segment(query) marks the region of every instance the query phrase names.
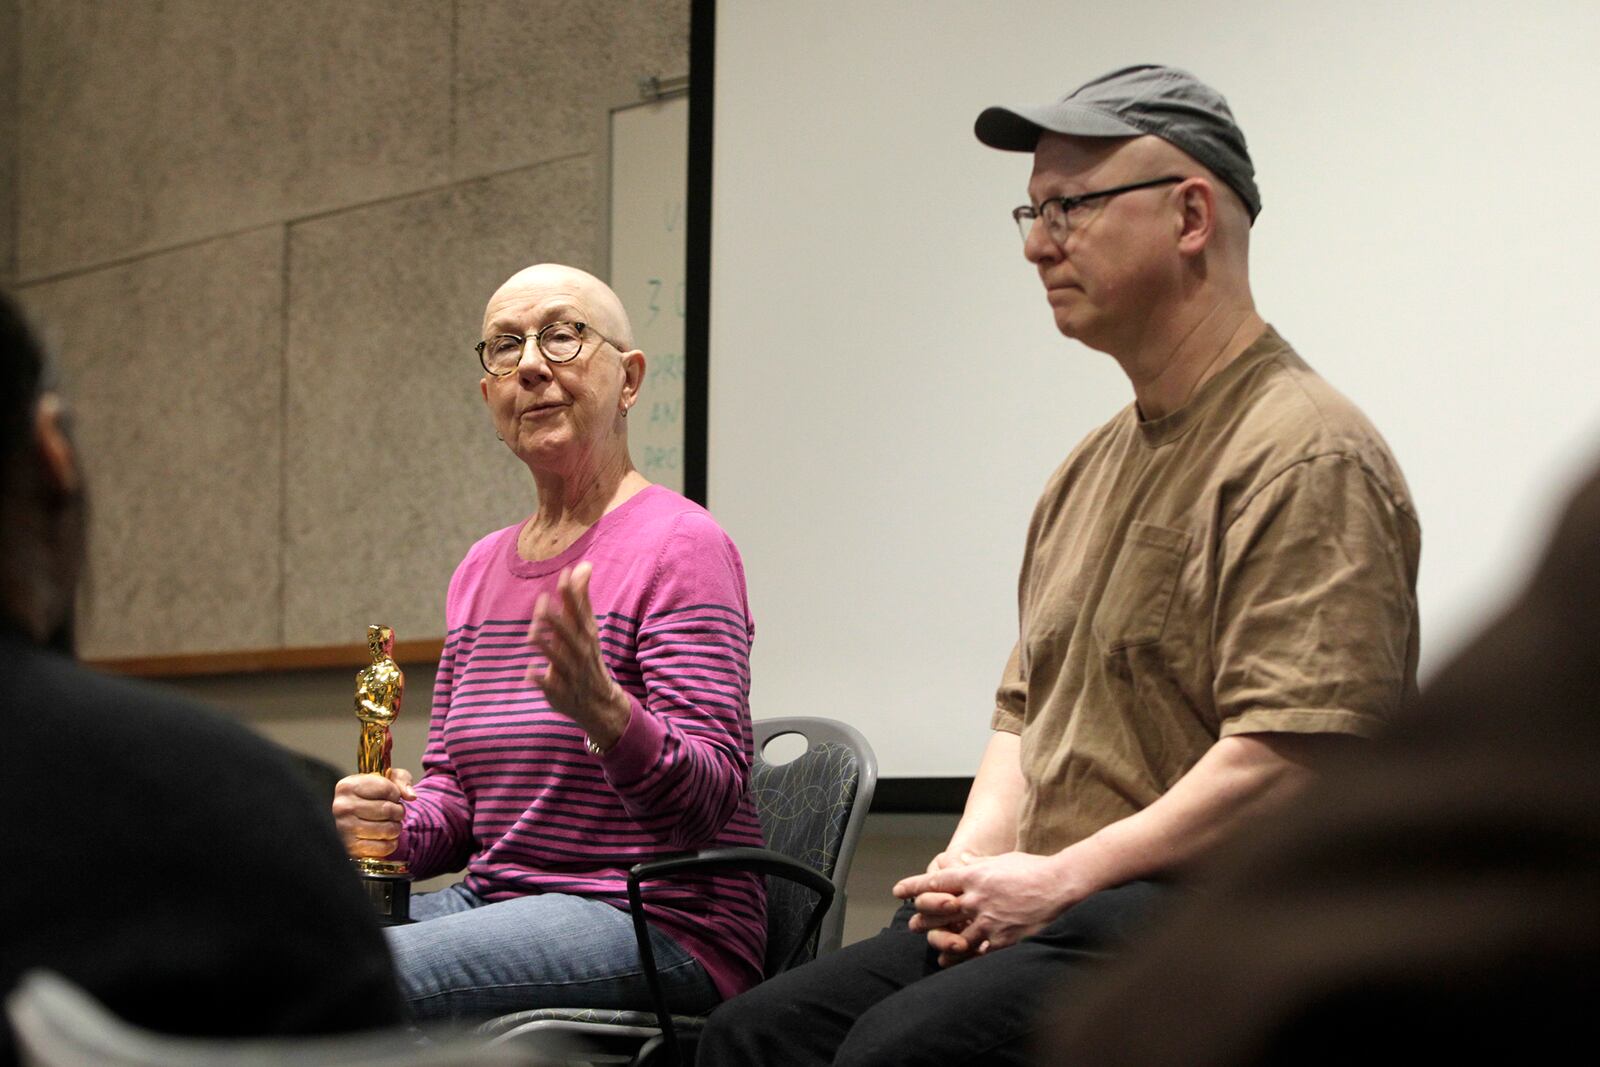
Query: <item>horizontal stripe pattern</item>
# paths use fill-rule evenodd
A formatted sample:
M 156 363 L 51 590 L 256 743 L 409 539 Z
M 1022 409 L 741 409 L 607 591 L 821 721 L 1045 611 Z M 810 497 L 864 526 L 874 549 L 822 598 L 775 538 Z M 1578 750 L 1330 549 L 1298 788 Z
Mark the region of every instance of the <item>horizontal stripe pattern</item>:
M 750 624 L 738 552 L 702 508 L 654 486 L 614 510 L 557 559 L 533 565 L 515 556 L 516 525 L 474 545 L 452 580 L 447 606 L 448 632 L 439 668 L 418 800 L 408 805 L 401 849 L 418 878 L 466 866 L 466 887 L 489 902 L 537 892 L 574 893 L 626 908 L 626 870 L 635 863 L 698 848 L 763 844 L 748 784 L 752 736 L 748 709 Z M 560 569 L 586 559 L 595 566 L 590 591 L 604 662 L 632 701 L 632 719 L 622 739 L 601 758 L 587 752 L 582 728 L 550 706 L 542 690 L 524 678 L 548 665 L 526 638 L 531 606 L 541 591 L 554 595 Z M 725 996 L 758 981 L 765 937 L 765 890 L 758 875 L 696 873 L 646 886 L 649 919 L 699 959 Z

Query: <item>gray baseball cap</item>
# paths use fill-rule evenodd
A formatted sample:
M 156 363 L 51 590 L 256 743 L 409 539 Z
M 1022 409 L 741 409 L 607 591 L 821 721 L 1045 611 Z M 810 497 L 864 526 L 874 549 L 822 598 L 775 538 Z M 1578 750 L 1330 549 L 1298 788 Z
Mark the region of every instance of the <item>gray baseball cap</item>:
M 981 142 L 1001 150 L 1033 152 L 1042 131 L 1088 137 L 1125 137 L 1149 134 L 1166 140 L 1209 169 L 1236 192 L 1246 206 L 1252 223 L 1261 210 L 1261 201 L 1245 139 L 1223 96 L 1184 70 L 1158 65 L 1140 65 L 1123 68 L 1093 79 L 1052 104 L 1028 107 L 989 107 L 976 118 L 975 133 Z

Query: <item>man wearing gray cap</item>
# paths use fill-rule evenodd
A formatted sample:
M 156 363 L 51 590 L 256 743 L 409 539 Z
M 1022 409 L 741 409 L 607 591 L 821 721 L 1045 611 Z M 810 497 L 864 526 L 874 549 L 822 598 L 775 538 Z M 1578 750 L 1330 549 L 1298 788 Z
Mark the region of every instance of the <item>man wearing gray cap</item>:
M 1138 65 L 1092 80 L 1053 105 L 984 110 L 975 131 L 985 145 L 1034 155 L 1027 203 L 1013 211 L 1060 333 L 1115 358 L 1132 383 L 1135 401 L 1082 441 L 1047 483 L 1029 529 L 1019 587 L 1019 634 L 997 694 L 992 734 L 955 835 L 926 871 L 894 887 L 907 904 L 886 931 L 728 1001 L 711 1018 L 698 1063 L 1026 1063 L 1037 1010 L 1138 929 L 1193 864 L 1304 786 L 1310 766 L 1342 739 L 1373 734 L 1415 690 L 1419 525 L 1403 477 L 1380 437 L 1356 408 L 1315 374 L 1255 311 L 1248 278 L 1249 232 L 1262 206 L 1245 140 L 1222 96 L 1183 71 Z

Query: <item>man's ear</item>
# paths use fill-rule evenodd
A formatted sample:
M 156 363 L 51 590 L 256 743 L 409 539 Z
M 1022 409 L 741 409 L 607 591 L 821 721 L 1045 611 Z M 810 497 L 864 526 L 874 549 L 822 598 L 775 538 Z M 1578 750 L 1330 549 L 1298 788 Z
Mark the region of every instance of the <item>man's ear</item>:
M 43 472 L 48 484 L 61 495 L 74 495 L 81 489 L 82 479 L 74 448 L 67 433 L 65 406 L 57 393 L 44 393 L 36 408 L 34 431 L 35 443 L 43 462 Z
M 1180 252 L 1192 255 L 1202 252 L 1213 238 L 1217 227 L 1217 215 L 1216 192 L 1210 181 L 1203 178 L 1192 178 L 1184 183 L 1179 190 L 1182 213 L 1178 238 Z

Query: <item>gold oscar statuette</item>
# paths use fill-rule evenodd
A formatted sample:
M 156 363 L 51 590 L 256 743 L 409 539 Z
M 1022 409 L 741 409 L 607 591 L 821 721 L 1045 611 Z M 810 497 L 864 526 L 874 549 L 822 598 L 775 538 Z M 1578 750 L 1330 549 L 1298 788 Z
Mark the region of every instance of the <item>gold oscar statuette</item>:
M 361 727 L 357 756 L 357 772 L 387 776 L 391 763 L 391 726 L 400 713 L 404 687 L 404 674 L 393 659 L 394 633 L 389 626 L 369 625 L 366 636 L 372 662 L 358 673 L 354 705 Z M 409 923 L 409 870 L 403 862 L 373 858 L 353 858 L 352 862 L 383 924 Z

